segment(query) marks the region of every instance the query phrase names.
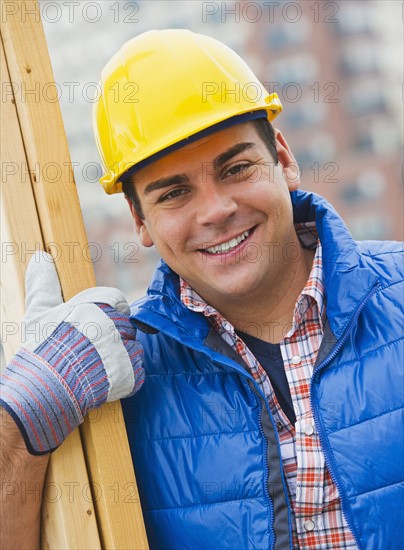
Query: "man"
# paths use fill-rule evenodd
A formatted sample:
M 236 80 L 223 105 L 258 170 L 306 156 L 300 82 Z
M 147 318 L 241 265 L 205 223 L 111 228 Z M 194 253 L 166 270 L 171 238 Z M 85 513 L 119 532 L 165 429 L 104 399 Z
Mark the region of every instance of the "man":
M 331 206 L 321 197 L 300 191 L 295 159 L 284 137 L 269 124 L 282 109 L 276 95 L 269 96 L 248 67 L 234 52 L 211 38 L 181 30 L 147 32 L 126 44 L 105 68 L 102 77 L 103 96 L 95 108 L 95 133 L 105 172 L 102 182 L 108 194 L 124 190 L 142 245 L 156 247 L 162 257 L 145 298 L 132 305 L 131 317 L 117 290 L 94 289 L 80 294 L 65 306 L 57 295 L 57 277 L 46 257 L 28 269 L 28 320 L 55 321 L 58 329 L 38 347 L 30 344 L 13 359 L 3 382 L 2 403 L 15 420 L 31 453 L 46 456 L 92 407 L 135 391 L 145 382 L 140 392 L 122 402 L 150 545 L 154 548 L 403 548 L 399 492 L 402 488 L 402 337 L 400 322 L 403 273 L 399 261 L 401 247 L 394 243 L 355 243 Z M 114 362 L 107 356 L 112 342 L 94 343 L 71 327 L 96 317 L 105 331 L 120 337 Z M 29 459 L 15 428 L 9 442 L 10 454 L 19 458 L 23 474 L 36 459 Z M 137 102 L 118 95 L 136 82 Z M 51 391 L 45 408 L 40 393 L 45 384 Z M 55 426 L 58 409 L 64 412 L 67 420 Z M 46 287 L 38 272 L 38 264 L 47 276 Z M 31 404 L 21 413 L 20 400 Z M 44 473 L 46 457 L 37 467 Z M 244 93 L 225 94 L 236 87 Z

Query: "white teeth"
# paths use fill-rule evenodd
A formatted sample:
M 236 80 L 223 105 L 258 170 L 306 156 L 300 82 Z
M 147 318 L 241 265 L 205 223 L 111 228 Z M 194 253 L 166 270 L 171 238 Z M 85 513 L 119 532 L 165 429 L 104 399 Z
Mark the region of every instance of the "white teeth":
M 207 248 L 204 250 L 212 254 L 216 254 L 226 252 L 234 248 L 241 242 L 248 237 L 251 231 L 247 230 L 237 237 L 230 240 L 222 244 Z

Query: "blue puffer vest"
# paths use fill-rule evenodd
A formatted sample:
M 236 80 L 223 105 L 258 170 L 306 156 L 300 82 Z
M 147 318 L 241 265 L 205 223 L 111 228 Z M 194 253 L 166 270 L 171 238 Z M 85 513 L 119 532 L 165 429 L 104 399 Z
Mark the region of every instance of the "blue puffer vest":
M 290 508 L 283 474 L 276 428 L 262 393 L 235 352 L 214 332 L 204 316 L 190 311 L 180 303 L 178 277 L 162 262 L 157 269 L 146 297 L 133 305 L 132 317 L 145 350 L 146 383 L 138 394 L 122 402 L 150 546 L 156 549 L 285 549 L 290 547 Z M 331 475 L 340 490 L 344 514 L 360 549 L 404 549 L 402 502 L 403 498 L 403 331 L 402 324 L 403 272 L 402 249 L 399 243 L 354 242 L 341 219 L 327 202 L 317 195 L 298 191 L 291 194 L 296 222 L 315 220 L 322 245 L 327 318 L 326 328 L 311 384 L 311 399 L 316 425 Z

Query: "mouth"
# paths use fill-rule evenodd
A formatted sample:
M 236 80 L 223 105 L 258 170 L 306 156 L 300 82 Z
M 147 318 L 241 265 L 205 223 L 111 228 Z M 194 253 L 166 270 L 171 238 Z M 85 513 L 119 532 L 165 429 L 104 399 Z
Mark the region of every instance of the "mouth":
M 241 233 L 237 236 L 225 242 L 206 248 L 200 249 L 201 252 L 206 253 L 212 255 L 221 254 L 225 254 L 229 252 L 232 252 L 238 248 L 243 242 L 247 240 L 254 231 L 256 227 L 255 226 Z

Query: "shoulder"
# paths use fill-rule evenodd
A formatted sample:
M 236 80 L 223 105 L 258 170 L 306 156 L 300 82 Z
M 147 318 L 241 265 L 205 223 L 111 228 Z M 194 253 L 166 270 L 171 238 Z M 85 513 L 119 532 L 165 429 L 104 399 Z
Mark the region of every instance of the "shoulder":
M 389 285 L 402 282 L 404 278 L 404 266 L 403 243 L 394 241 L 360 241 L 356 243 L 363 265 L 373 270 L 378 275 L 383 286 Z

